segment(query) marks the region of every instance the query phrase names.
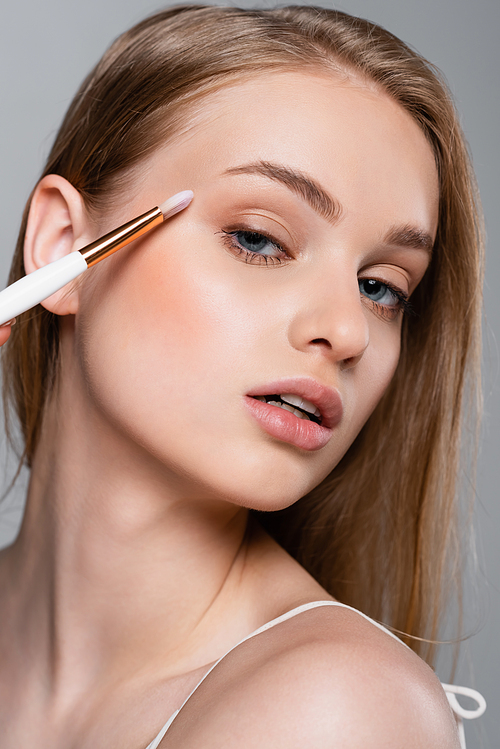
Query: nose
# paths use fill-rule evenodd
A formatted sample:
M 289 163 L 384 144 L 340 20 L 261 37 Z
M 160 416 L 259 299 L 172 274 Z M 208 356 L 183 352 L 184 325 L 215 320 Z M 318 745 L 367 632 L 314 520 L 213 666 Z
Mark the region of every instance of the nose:
M 369 343 L 369 328 L 366 313 L 361 302 L 357 278 L 348 280 L 337 277 L 334 281 L 323 278 L 319 284 L 310 284 L 302 293 L 293 318 L 290 322 L 288 334 L 290 344 L 299 351 L 321 354 L 340 365 L 342 369 L 352 368 L 360 361 Z

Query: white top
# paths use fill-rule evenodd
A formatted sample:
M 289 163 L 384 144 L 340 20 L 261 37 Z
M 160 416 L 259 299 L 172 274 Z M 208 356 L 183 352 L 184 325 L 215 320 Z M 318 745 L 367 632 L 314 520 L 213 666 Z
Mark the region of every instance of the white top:
M 335 601 L 315 601 L 297 607 L 265 624 L 243 639 L 224 654 L 206 673 L 177 710 L 173 713 L 152 742 L 145 749 L 156 749 L 176 717 L 193 694 L 212 671 L 227 655 L 244 642 L 294 616 L 311 609 L 323 606 L 337 606 L 354 611 L 400 643 L 403 647 L 408 647 L 399 638 L 383 626 L 358 610 L 345 604 Z M 479 717 L 483 714 L 486 708 L 486 701 L 480 693 L 470 688 L 446 684 L 442 684 L 458 724 L 459 736 L 462 749 L 466 749 L 462 718 L 471 719 Z M 466 710 L 459 703 L 456 697 L 457 693 L 474 699 L 479 706 L 474 710 Z

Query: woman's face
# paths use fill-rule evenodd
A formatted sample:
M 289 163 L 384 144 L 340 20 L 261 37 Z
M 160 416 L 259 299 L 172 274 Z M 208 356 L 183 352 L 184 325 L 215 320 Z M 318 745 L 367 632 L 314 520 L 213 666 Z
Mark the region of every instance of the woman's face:
M 272 510 L 291 504 L 320 482 L 343 456 L 387 388 L 398 362 L 403 307 L 426 270 L 437 223 L 439 182 L 431 149 L 416 123 L 394 101 L 360 83 L 302 73 L 268 73 L 215 93 L 200 106 L 184 134 L 151 157 L 131 178 L 133 190 L 100 229 L 109 230 L 183 189 L 193 189 L 195 198 L 188 209 L 96 268 L 83 290 L 76 320 L 76 345 L 92 404 L 119 436 L 137 446 L 137 455 L 152 455 L 188 497 L 219 497 L 249 507 Z M 311 420 L 266 401 L 286 403 L 316 411 Z

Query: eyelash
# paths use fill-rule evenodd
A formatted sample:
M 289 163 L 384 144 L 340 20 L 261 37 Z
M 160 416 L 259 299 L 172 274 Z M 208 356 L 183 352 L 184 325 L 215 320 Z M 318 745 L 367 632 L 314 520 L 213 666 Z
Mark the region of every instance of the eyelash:
M 416 313 L 407 296 L 402 290 L 380 279 L 372 279 L 370 276 L 365 278 L 360 278 L 359 282 L 370 280 L 374 280 L 384 285 L 397 301 L 395 306 L 390 306 L 381 304 L 374 300 L 370 300 L 367 296 L 361 293 L 364 303 L 369 304 L 371 309 L 375 311 L 379 316 L 388 321 L 394 321 L 400 313 L 407 316 L 414 316 Z
M 224 244 L 233 252 L 237 253 L 246 263 L 270 266 L 279 265 L 293 257 L 281 246 L 279 242 L 267 234 L 247 228 L 240 229 L 224 230 L 218 233 L 222 235 Z M 384 285 L 397 301 L 395 306 L 384 305 L 369 299 L 366 295 L 361 293 L 363 299 L 382 318 L 390 321 L 394 320 L 400 312 L 406 315 L 414 315 L 415 311 L 408 300 L 408 296 L 400 289 L 381 279 L 373 279 L 367 277 L 359 279 L 359 282 L 371 280 L 375 280 Z M 241 246 L 237 239 L 237 234 L 246 234 L 261 237 L 275 247 L 282 257 L 262 254 L 247 249 Z
M 260 264 L 268 266 L 279 265 L 288 260 L 292 259 L 291 255 L 281 246 L 279 242 L 267 234 L 246 228 L 229 230 L 223 230 L 219 233 L 222 234 L 224 243 L 231 251 L 235 252 L 241 257 L 244 262 L 252 264 Z M 244 234 L 258 236 L 268 241 L 282 256 L 265 255 L 251 251 L 243 247 L 237 242 L 237 234 Z

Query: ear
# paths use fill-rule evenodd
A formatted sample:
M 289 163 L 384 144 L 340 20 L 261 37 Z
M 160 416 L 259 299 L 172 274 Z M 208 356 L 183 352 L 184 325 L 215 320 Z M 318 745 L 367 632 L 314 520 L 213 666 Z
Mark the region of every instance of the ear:
M 24 248 L 24 263 L 27 274 L 82 247 L 92 241 L 90 233 L 87 215 L 83 200 L 79 192 L 65 179 L 58 175 L 48 175 L 41 180 L 33 194 L 28 220 Z M 41 306 L 58 315 L 76 314 L 79 304 L 79 285 L 74 283 L 67 285 L 43 301 Z

